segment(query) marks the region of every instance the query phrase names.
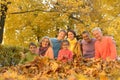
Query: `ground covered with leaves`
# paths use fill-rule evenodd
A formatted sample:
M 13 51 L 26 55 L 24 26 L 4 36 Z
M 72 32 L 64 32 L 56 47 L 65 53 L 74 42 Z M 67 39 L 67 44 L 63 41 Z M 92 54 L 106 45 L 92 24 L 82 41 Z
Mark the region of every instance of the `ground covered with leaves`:
M 114 61 L 108 60 L 104 61 L 100 59 L 96 60 L 95 59 L 91 59 L 77 58 L 75 59 L 71 62 L 64 63 L 56 61 L 57 60 L 53 60 L 46 58 L 44 58 L 36 57 L 35 60 L 26 64 L 16 65 L 18 66 L 5 67 L 1 67 L 0 70 L 0 80 L 120 80 L 120 61 Z

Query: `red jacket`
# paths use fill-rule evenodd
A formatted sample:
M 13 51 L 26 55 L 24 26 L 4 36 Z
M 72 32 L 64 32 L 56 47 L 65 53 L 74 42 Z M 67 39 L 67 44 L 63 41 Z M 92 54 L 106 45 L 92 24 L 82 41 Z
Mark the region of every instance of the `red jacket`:
M 57 60 L 64 62 L 66 62 L 72 60 L 73 56 L 72 50 L 71 52 L 69 49 L 63 50 L 65 49 L 61 49 L 58 54 L 58 56 Z
M 95 43 L 95 58 L 101 58 L 105 60 L 107 58 L 111 58 L 109 59 L 115 60 L 117 57 L 116 45 L 115 44 L 111 38 L 109 37 L 104 37 L 103 36 L 102 41 L 98 41 L 98 39 Z

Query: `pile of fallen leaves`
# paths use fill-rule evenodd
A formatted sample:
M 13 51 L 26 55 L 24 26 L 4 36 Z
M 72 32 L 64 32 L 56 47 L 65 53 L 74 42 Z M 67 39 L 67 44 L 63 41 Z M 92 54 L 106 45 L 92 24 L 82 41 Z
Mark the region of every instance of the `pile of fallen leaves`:
M 114 61 L 108 60 L 104 61 L 100 59 L 94 60 L 96 59 L 91 59 L 77 58 L 75 59 L 71 62 L 64 63 L 54 60 L 46 58 L 44 58 L 36 57 L 35 60 L 26 64 L 19 65 L 15 66 L 7 67 L 0 68 L 0 80 L 32 80 L 119 80 L 120 78 L 120 61 Z

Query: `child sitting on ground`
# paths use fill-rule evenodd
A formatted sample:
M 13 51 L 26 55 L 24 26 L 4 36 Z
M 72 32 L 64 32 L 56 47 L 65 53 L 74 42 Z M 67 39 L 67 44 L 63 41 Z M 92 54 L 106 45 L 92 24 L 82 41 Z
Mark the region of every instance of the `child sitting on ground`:
M 20 64 L 24 64 L 32 61 L 38 56 L 39 56 L 36 52 L 37 48 L 36 44 L 32 42 L 29 44 L 29 52 L 28 52 L 25 54 L 23 55 L 22 53 L 23 58 L 21 59 Z
M 57 60 L 59 61 L 66 62 L 71 61 L 73 57 L 73 55 L 72 51 L 69 50 L 68 47 L 69 49 L 69 44 L 68 40 L 63 40 L 61 44 L 61 49 L 59 51 Z

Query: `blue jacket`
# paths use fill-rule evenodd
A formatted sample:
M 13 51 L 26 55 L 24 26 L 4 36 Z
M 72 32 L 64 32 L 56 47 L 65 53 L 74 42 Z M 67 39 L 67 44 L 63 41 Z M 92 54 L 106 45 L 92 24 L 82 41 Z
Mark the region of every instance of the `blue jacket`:
M 61 42 L 63 42 L 56 39 L 58 38 L 51 38 L 51 40 L 53 47 L 54 54 L 54 58 L 57 58 L 58 57 L 58 53 L 60 49 L 61 45 Z

